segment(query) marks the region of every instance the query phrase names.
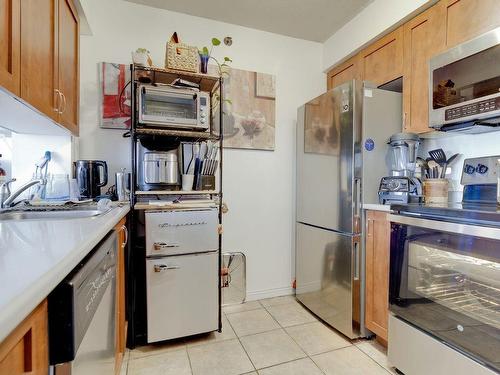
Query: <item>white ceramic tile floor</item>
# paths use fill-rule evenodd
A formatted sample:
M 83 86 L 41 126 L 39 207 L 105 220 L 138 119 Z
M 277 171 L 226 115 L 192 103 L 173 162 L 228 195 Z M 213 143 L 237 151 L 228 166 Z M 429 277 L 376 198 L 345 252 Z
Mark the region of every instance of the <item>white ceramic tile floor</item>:
M 388 366 L 385 348 L 373 340 L 358 340 L 354 343 L 319 321 L 305 309 L 291 296 L 284 296 L 227 307 L 223 308 L 223 332 L 207 334 L 160 344 L 141 347 L 128 351 L 125 355 L 121 375 L 266 375 L 343 375 L 360 374 L 387 375 L 395 372 Z

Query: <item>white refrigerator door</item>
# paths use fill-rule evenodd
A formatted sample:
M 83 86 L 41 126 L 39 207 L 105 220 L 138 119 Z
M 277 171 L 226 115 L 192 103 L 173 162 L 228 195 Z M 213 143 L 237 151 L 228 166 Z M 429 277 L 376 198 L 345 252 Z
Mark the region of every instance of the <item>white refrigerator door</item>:
M 146 260 L 148 337 L 149 343 L 218 330 L 219 297 L 218 288 L 218 252 L 176 256 Z
M 151 212 L 146 212 L 146 256 L 163 256 L 192 253 L 213 251 L 218 250 L 219 241 L 218 228 L 218 211 L 216 208 L 205 209 Z

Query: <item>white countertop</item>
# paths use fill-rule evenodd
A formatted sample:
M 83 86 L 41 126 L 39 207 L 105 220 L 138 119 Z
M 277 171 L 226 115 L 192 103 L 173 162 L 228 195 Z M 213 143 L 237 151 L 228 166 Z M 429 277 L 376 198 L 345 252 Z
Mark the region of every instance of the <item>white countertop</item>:
M 376 204 L 363 204 L 363 209 L 369 210 L 373 210 L 380 211 L 390 212 L 390 205 Z
M 16 220 L 0 222 L 0 342 L 28 315 L 100 241 L 129 211 L 129 205 L 121 207 L 116 207 L 104 215 L 90 218 L 55 220 Z

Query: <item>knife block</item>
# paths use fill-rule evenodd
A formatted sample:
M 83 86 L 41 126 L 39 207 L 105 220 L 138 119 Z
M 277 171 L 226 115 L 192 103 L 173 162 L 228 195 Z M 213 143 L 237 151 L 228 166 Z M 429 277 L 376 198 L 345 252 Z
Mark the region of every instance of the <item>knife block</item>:
M 197 185 L 195 190 L 215 190 L 215 175 L 200 175 L 196 185 Z

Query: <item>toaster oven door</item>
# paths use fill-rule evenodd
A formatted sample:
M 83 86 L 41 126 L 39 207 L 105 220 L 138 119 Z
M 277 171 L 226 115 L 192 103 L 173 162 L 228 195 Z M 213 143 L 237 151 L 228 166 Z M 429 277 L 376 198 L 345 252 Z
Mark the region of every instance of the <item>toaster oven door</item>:
M 152 87 L 141 87 L 139 97 L 139 122 L 143 124 L 153 124 L 151 125 L 179 128 L 196 128 L 198 124 L 199 104 L 198 93 L 184 90 L 169 89 Z

